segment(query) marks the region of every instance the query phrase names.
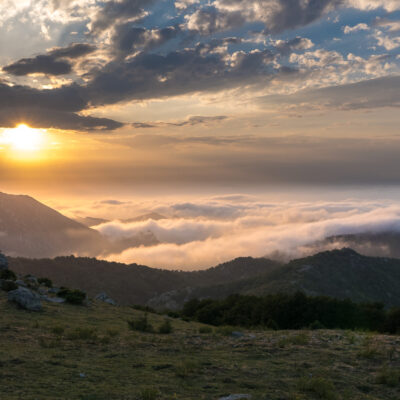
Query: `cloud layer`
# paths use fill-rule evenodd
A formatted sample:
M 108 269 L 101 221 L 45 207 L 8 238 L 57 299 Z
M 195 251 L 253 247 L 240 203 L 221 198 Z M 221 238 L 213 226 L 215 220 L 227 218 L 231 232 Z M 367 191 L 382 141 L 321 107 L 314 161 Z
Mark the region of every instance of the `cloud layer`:
M 338 235 L 363 233 L 400 232 L 400 205 L 387 202 L 373 202 L 352 200 L 333 202 L 273 203 L 242 195 L 235 195 L 194 202 L 161 204 L 153 205 L 152 211 L 161 213 L 167 218 L 156 220 L 149 219 L 142 221 L 125 223 L 117 220 L 97 226 L 96 229 L 108 237 L 117 240 L 133 237 L 143 232 L 152 232 L 161 244 L 154 246 L 130 248 L 119 254 L 113 254 L 107 259 L 128 262 L 134 262 L 155 267 L 178 269 L 192 269 L 209 267 L 236 257 L 245 256 L 261 257 L 265 256 L 276 257 L 286 260 L 320 250 L 316 244 L 327 237 Z

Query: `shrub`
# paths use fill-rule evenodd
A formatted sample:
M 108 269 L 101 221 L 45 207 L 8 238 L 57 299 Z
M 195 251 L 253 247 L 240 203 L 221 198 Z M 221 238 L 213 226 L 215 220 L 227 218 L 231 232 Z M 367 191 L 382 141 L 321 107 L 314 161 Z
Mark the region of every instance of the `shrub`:
M 163 334 L 169 334 L 173 332 L 173 328 L 171 323 L 170 320 L 166 319 L 165 319 L 163 323 L 160 326 L 158 330 L 158 333 Z
M 308 392 L 312 393 L 317 396 L 321 399 L 332 400 L 336 400 L 338 397 L 336 393 L 334 384 L 331 381 L 321 377 L 314 377 L 310 378 L 304 378 L 299 381 L 299 389 L 303 392 Z
M 39 278 L 38 281 L 39 284 L 47 287 L 50 288 L 54 285 L 53 284 L 51 280 L 47 278 Z
M 267 329 L 276 330 L 274 331 L 279 330 L 279 327 L 275 320 L 271 319 L 269 319 L 266 324 Z
M 130 320 L 127 321 L 128 325 L 131 330 L 150 333 L 155 331 L 153 327 L 148 321 L 148 318 L 146 313 L 144 316 L 136 319 Z
M 316 330 L 325 329 L 324 325 L 321 322 L 317 320 L 316 320 L 310 324 L 309 327 L 312 330 Z
M 1 289 L 2 289 L 7 292 L 18 289 L 18 285 L 13 281 L 11 280 L 5 280 L 7 281 L 3 281 L 1 285 Z
M 210 326 L 201 326 L 199 329 L 199 333 L 202 334 L 210 334 L 214 331 L 213 330 Z
M 13 280 L 14 282 L 17 278 L 16 274 L 12 271 L 8 269 L 3 269 L 5 270 L 0 270 L 0 279 L 9 280 Z
M 86 298 L 86 293 L 82 291 L 78 290 L 73 290 L 64 288 L 59 291 L 58 296 L 65 298 L 66 302 L 77 305 L 82 305 Z
M 393 334 L 400 333 L 400 308 L 395 308 L 391 310 L 387 313 L 387 314 L 384 326 L 384 331 Z

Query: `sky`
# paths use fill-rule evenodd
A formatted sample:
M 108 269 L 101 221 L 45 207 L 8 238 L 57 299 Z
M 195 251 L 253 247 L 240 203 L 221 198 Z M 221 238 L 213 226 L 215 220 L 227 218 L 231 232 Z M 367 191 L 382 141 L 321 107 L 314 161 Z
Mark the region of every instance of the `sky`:
M 102 201 L 132 202 L 131 214 L 184 203 L 213 203 L 214 196 L 238 195 L 261 196 L 264 201 L 344 201 L 356 198 L 369 203 L 381 198 L 380 206 L 387 206 L 387 199 L 400 200 L 397 188 L 400 178 L 399 108 L 400 104 L 400 0 L 2 0 L 0 4 L 0 181 L 2 191 L 30 194 L 72 215 L 88 214 L 115 219 L 122 209 L 115 203 L 112 211 L 92 206 Z

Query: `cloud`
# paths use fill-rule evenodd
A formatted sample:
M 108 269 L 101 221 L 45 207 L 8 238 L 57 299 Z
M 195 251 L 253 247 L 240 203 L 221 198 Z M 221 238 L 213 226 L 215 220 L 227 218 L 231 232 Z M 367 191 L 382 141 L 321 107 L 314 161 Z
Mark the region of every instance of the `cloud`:
M 160 29 L 148 29 L 141 27 L 132 26 L 131 22 L 117 26 L 116 25 L 113 38 L 113 43 L 116 49 L 124 53 L 126 53 L 139 50 L 144 51 L 152 50 L 162 45 L 168 41 L 175 38 L 180 32 L 180 28 L 171 26 Z
M 283 96 L 275 96 L 265 97 L 260 99 L 261 103 L 265 102 L 269 104 L 296 104 L 301 108 L 305 108 L 309 107 L 320 110 L 329 109 L 351 110 L 372 109 L 386 107 L 400 107 L 400 76 L 391 76 L 368 80 L 355 83 L 310 90 L 301 91 L 293 95 Z
M 275 1 L 267 0 L 216 0 L 209 6 L 198 9 L 192 14 L 186 16 L 186 20 L 187 28 L 198 32 L 203 35 L 209 35 L 215 32 L 231 30 L 247 23 L 254 22 L 264 22 L 266 33 L 277 33 L 307 25 L 317 20 L 330 11 L 343 4 L 343 0 L 312 0 L 306 2 L 302 0 L 279 0 Z
M 153 128 L 165 126 L 169 126 L 182 127 L 187 126 L 204 125 L 208 125 L 211 123 L 220 122 L 229 118 L 226 116 L 189 116 L 186 120 L 173 122 L 154 122 L 144 123 L 140 122 L 132 123 L 132 126 L 139 129 L 144 128 Z
M 112 0 L 105 3 L 105 4 L 96 14 L 91 24 L 91 30 L 92 34 L 98 34 L 115 24 L 125 21 L 134 21 L 139 19 L 146 15 L 144 8 L 151 6 L 156 0 L 126 0 L 116 1 Z
M 98 118 L 90 116 L 84 116 L 76 113 L 86 108 L 87 102 L 77 85 L 64 86 L 60 88 L 51 90 L 45 90 L 36 89 L 24 86 L 11 86 L 0 83 L 0 127 L 13 127 L 19 123 L 28 123 L 35 127 L 44 128 L 56 128 L 60 129 L 89 131 L 94 130 L 114 130 L 123 126 L 122 123 L 106 118 Z
M 352 32 L 366 31 L 370 29 L 368 25 L 364 23 L 360 23 L 352 27 L 350 26 L 345 26 L 343 29 L 344 33 L 347 34 L 354 33 Z
M 116 221 L 98 226 L 98 230 L 112 238 L 126 238 L 151 230 L 161 243 L 152 247 L 127 249 L 120 254 L 113 254 L 109 259 L 127 262 L 135 262 L 156 267 L 179 269 L 205 268 L 241 256 L 261 257 L 271 254 L 284 254 L 287 259 L 308 254 L 310 246 L 327 237 L 338 235 L 368 232 L 377 233 L 391 231 L 400 232 L 400 205 L 383 202 L 372 202 L 356 200 L 350 200 L 338 202 L 324 202 L 302 203 L 290 202 L 282 204 L 261 201 L 250 201 L 245 196 L 242 201 L 235 195 L 235 201 L 225 199 L 192 203 L 190 209 L 197 209 L 196 213 L 191 215 L 180 213 L 181 207 L 177 204 L 165 205 L 163 209 L 178 210 L 178 216 L 157 221 L 151 220 L 141 222 L 125 224 Z M 219 209 L 231 209 L 229 215 L 225 214 L 223 219 L 215 218 L 215 212 Z M 319 250 L 313 247 L 312 251 Z
M 17 76 L 21 76 L 40 73 L 50 75 L 64 75 L 72 72 L 72 64 L 70 60 L 84 56 L 93 52 L 96 48 L 94 45 L 75 43 L 67 47 L 61 48 L 56 48 L 50 51 L 45 55 L 39 55 L 33 58 L 27 58 L 21 59 L 14 63 L 7 66 L 3 67 L 3 71 Z

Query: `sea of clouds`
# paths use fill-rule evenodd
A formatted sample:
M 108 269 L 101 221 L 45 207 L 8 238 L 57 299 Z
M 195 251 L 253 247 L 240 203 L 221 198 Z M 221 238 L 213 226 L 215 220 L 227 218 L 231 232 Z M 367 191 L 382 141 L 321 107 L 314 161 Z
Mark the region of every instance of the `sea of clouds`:
M 161 219 L 150 219 L 134 222 L 126 222 L 116 219 L 94 227 L 100 232 L 112 240 L 126 239 L 151 231 L 160 243 L 156 245 L 127 248 L 120 253 L 108 255 L 107 259 L 121 262 L 142 264 L 154 267 L 173 269 L 200 269 L 210 267 L 237 257 L 248 256 L 259 257 L 268 256 L 285 260 L 310 254 L 319 248 L 315 244 L 327 237 L 338 235 L 369 232 L 374 233 L 393 231 L 400 232 L 400 204 L 395 204 L 391 201 L 368 201 L 352 200 L 328 202 L 274 202 L 262 201 L 255 197 L 240 195 L 232 195 L 186 202 L 149 203 L 146 209 L 142 203 L 142 208 L 165 217 Z M 108 206 L 130 208 L 128 203 L 114 204 L 109 201 Z

